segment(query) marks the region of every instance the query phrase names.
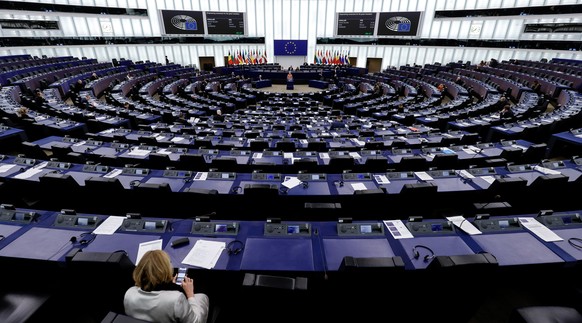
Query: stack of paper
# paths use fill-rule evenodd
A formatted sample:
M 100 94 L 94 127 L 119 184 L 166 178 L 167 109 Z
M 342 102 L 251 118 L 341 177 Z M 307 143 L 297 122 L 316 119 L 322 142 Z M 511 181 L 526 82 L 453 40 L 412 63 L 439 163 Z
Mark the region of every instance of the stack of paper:
M 216 264 L 222 252 L 225 248 L 225 242 L 218 241 L 198 240 L 185 258 L 182 262 L 184 264 L 200 267 L 207 269 L 212 269 Z

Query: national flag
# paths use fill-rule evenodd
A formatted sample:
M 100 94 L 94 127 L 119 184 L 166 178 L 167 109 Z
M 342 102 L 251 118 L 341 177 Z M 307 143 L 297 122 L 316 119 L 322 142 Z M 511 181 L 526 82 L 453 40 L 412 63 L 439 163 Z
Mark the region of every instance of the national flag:
M 228 53 L 228 57 L 227 59 L 228 65 L 233 65 L 233 62 L 230 50 Z

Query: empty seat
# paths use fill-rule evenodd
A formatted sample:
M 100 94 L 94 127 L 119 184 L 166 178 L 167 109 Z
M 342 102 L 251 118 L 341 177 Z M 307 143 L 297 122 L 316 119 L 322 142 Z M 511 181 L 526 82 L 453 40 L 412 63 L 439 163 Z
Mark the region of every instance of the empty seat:
M 332 156 L 329 161 L 328 168 L 327 166 L 329 174 L 330 173 L 335 173 L 340 174 L 344 172 L 346 170 L 351 170 L 353 169 L 355 165 L 355 161 L 353 157 L 348 155 L 339 155 L 337 156 Z
M 430 163 L 430 166 L 439 169 L 456 169 L 458 164 L 458 155 L 456 154 L 440 154 L 440 153 L 435 155 L 433 159 Z
M 396 164 L 397 169 L 405 171 L 416 171 L 427 170 L 428 168 L 428 163 L 426 159 L 424 157 L 420 156 L 404 156 L 400 161 L 397 165 Z
M 539 144 L 534 144 L 528 147 L 523 153 L 521 157 L 520 163 L 539 163 L 543 159 L 546 157 L 548 148 L 546 143 L 541 143 Z

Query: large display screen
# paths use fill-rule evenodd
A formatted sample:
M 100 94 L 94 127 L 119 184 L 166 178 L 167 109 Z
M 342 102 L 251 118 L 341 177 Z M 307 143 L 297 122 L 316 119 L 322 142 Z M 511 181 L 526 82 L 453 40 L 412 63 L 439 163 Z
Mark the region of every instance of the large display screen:
M 379 15 L 377 32 L 377 36 L 415 36 L 417 35 L 421 12 L 381 12 Z
M 374 35 L 377 13 L 338 13 L 337 18 L 337 22 L 336 35 L 341 36 L 372 36 Z
M 183 36 L 192 35 L 197 36 L 204 35 L 205 31 L 204 25 L 203 12 L 201 11 L 166 10 L 161 10 L 161 18 L 163 30 L 162 29 L 162 34 L 169 35 L 179 35 Z
M 245 35 L 245 20 L 244 13 L 240 12 L 205 12 L 206 17 L 206 21 L 207 33 L 210 35 Z
M 336 20 L 335 36 L 374 37 L 397 37 L 402 36 L 404 37 L 417 36 L 421 17 L 421 12 L 381 12 L 377 13 L 371 12 L 366 13 L 337 13 Z

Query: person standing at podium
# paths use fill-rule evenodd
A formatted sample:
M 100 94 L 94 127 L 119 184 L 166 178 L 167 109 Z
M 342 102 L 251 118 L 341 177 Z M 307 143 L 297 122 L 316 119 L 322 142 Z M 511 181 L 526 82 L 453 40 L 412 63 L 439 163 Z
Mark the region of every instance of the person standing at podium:
M 202 293 L 194 293 L 194 284 L 192 278 L 185 276 L 181 286 L 175 283 L 176 279 L 169 255 L 164 250 L 150 250 L 145 253 L 133 271 L 133 278 L 135 285 L 127 290 L 124 297 L 124 307 L 126 314 L 134 318 L 152 322 L 165 323 L 181 322 L 186 323 L 206 323 L 209 312 L 209 299 L 207 295 Z
M 293 82 L 293 76 L 291 72 L 290 71 L 287 75 L 287 82 Z

